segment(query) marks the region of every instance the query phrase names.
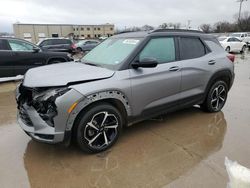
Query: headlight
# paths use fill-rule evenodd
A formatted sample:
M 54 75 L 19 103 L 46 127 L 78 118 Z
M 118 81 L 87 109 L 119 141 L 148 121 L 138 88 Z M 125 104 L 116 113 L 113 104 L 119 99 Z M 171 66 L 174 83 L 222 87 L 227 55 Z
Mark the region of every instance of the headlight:
M 57 89 L 53 89 L 47 90 L 44 92 L 37 94 L 32 97 L 34 97 L 33 100 L 44 101 L 50 100 L 55 101 L 56 98 L 63 95 L 64 94 L 70 90 L 70 88 L 55 88 Z
M 54 126 L 54 122 L 53 118 L 57 115 L 57 108 L 55 102 L 56 98 L 57 98 L 63 95 L 71 89 L 69 88 L 58 88 L 54 89 L 50 89 L 38 94 L 35 94 L 33 97 L 33 106 L 39 114 L 42 119 L 47 122 L 48 125 L 53 126 Z

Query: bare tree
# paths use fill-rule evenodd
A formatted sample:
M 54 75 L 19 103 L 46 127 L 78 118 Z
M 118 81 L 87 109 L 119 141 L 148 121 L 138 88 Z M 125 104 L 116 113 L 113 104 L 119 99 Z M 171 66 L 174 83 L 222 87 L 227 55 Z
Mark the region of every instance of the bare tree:
M 250 31 L 250 12 L 244 12 L 241 16 L 241 17 L 238 21 L 237 25 L 238 27 L 238 31 L 243 31 L 247 32 L 245 31 Z
M 200 25 L 200 28 L 203 32 L 208 33 L 212 32 L 212 26 L 209 24 L 204 24 Z
M 179 29 L 181 25 L 180 23 L 164 23 L 160 25 L 159 28 L 164 29 L 169 29 L 167 28 L 172 29 Z

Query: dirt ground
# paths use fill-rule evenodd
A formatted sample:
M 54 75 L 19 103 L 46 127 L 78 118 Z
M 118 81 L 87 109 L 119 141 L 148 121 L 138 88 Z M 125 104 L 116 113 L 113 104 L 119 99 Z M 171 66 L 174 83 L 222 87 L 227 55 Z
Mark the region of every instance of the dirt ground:
M 117 144 L 108 151 L 100 154 L 92 155 L 83 153 L 75 146 L 65 148 L 59 145 L 50 145 L 38 143 L 30 139 L 21 129 L 16 122 L 16 106 L 14 98 L 15 83 L 8 83 L 0 84 L 0 188 L 11 187 L 58 187 L 87 188 L 91 187 L 102 188 L 108 187 L 113 188 L 155 188 L 159 187 L 170 188 L 225 188 L 228 181 L 227 173 L 224 164 L 225 156 L 237 161 L 250 169 L 250 51 L 244 55 L 237 54 L 235 66 L 236 78 L 232 89 L 229 94 L 227 103 L 222 112 L 212 114 L 206 113 L 195 107 L 165 115 L 157 119 L 142 122 L 126 129 Z

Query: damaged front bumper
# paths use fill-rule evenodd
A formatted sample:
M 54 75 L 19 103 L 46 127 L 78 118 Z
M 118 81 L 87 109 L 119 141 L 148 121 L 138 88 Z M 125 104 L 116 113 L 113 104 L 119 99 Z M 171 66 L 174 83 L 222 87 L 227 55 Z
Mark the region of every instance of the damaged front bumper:
M 31 93 L 23 92 L 23 93 L 19 91 L 20 86 L 18 86 L 16 92 L 16 98 L 18 105 L 17 121 L 22 129 L 31 137 L 35 140 L 42 142 L 54 144 L 56 143 L 60 143 L 65 141 L 69 138 L 69 134 L 70 130 L 66 130 L 66 126 L 69 115 L 67 111 L 73 103 L 81 99 L 83 96 L 78 92 L 73 89 L 70 90 L 66 93 L 62 95 L 57 97 L 54 102 L 57 113 L 55 117 L 53 117 L 53 125 L 44 119 L 43 114 L 39 113 L 36 106 L 34 106 L 32 102 L 33 98 L 32 93 L 32 88 L 27 88 Z M 29 100 L 27 99 L 29 96 Z
M 59 132 L 55 130 L 55 127 L 52 127 L 47 124 L 39 115 L 33 107 L 26 104 L 24 104 L 19 111 L 17 115 L 17 120 L 22 129 L 31 137 L 36 140 L 48 143 L 58 143 L 63 141 L 64 139 L 64 133 L 63 131 Z

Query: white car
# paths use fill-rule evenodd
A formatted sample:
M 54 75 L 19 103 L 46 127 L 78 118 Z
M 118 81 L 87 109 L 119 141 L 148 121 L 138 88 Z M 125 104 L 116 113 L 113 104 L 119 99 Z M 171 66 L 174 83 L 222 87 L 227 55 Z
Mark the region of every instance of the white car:
M 234 37 L 235 37 L 242 41 L 243 42 L 245 42 L 249 48 L 250 46 L 250 35 L 247 33 L 234 33 L 229 36 Z
M 218 39 L 223 48 L 228 52 L 239 52 L 244 53 L 247 47 L 247 44 L 245 42 L 241 42 L 238 38 L 234 37 L 219 37 Z

